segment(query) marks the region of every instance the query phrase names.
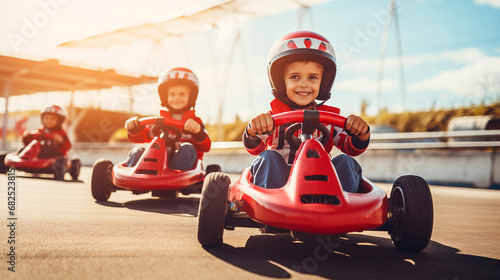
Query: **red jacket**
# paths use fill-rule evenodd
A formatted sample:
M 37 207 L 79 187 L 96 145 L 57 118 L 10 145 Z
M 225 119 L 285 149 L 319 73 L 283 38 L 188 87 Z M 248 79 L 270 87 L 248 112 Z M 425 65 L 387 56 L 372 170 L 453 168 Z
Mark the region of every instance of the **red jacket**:
M 295 157 L 296 149 L 291 149 L 285 138 L 285 133 L 288 127 L 284 126 L 277 126 L 271 136 L 265 135 L 257 137 L 252 137 L 246 133 L 246 129 L 243 135 L 243 142 L 246 150 L 253 155 L 257 155 L 267 149 L 274 149 L 281 153 L 285 159 L 290 164 L 292 164 Z M 325 125 L 330 131 L 330 136 L 329 140 L 325 146 L 326 151 L 330 152 L 335 145 L 338 148 L 344 153 L 350 156 L 356 156 L 364 152 L 368 145 L 369 140 L 363 142 L 356 138 L 348 135 L 343 128 L 337 127 L 333 127 L 330 125 Z M 272 115 L 284 112 L 291 111 L 291 108 L 282 102 L 276 99 L 271 102 L 271 110 L 268 112 Z M 323 111 L 327 111 L 339 114 L 341 109 L 331 106 L 323 105 L 318 108 Z M 318 138 L 319 132 L 316 130 L 313 136 Z
M 55 135 L 59 135 L 63 138 L 63 142 L 61 143 L 56 143 L 56 148 L 65 156 L 70 149 L 71 148 L 71 144 L 67 135 L 65 131 L 63 130 L 50 131 L 42 127 L 24 136 L 23 137 L 23 141 L 24 145 L 27 145 L 32 141 L 37 139 L 43 134 L 51 138 Z
M 181 115 L 177 116 L 172 116 L 170 112 L 165 110 L 160 110 L 160 116 L 161 116 L 167 119 L 175 119 L 183 121 L 190 119 L 194 120 L 201 125 L 201 130 L 198 134 L 182 133 L 180 140 L 176 144 L 177 147 L 183 142 L 188 142 L 192 144 L 196 149 L 198 158 L 202 160 L 204 152 L 209 152 L 211 145 L 211 141 L 201 119 L 196 116 L 194 110 L 190 110 L 185 112 Z M 138 143 L 147 143 L 151 141 L 155 136 L 151 126 L 146 126 L 145 128 L 137 133 L 133 134 L 129 133 L 127 134 L 128 138 L 131 142 Z

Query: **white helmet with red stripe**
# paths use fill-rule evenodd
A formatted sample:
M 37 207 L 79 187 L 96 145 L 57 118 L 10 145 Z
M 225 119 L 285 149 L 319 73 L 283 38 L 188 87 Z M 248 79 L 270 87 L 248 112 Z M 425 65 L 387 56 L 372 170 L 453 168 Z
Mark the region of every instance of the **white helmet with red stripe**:
M 62 125 L 66 117 L 66 112 L 60 107 L 56 105 L 49 105 L 51 106 L 46 106 L 45 108 L 41 110 L 41 117 L 43 121 L 43 116 L 48 113 L 56 116 L 58 120 L 57 125 L 58 126 Z
M 268 56 L 268 74 L 273 91 L 273 95 L 278 99 L 288 105 L 297 105 L 287 98 L 283 74 L 284 68 L 287 64 L 297 61 L 315 61 L 321 64 L 324 68 L 324 70 L 317 100 L 328 100 L 331 94 L 330 93 L 336 74 L 336 59 L 333 47 L 329 41 L 324 37 L 317 33 L 309 31 L 295 31 L 284 36 L 277 40 L 273 45 Z
M 172 110 L 167 101 L 167 95 L 169 87 L 176 85 L 185 85 L 191 88 L 191 93 L 186 110 L 190 108 L 195 106 L 198 94 L 199 88 L 199 82 L 197 76 L 189 69 L 181 67 L 176 67 L 164 72 L 159 76 L 158 81 L 158 91 L 160 98 L 161 102 L 161 106 L 166 107 L 170 110 Z

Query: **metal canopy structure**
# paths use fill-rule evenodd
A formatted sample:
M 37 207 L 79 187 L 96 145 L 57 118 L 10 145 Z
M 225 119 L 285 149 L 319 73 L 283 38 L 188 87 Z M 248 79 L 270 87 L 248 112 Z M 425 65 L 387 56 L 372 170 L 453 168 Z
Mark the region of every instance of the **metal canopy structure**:
M 187 15 L 184 15 L 156 23 L 147 23 L 140 25 L 103 33 L 77 41 L 71 41 L 63 43 L 59 47 L 103 48 L 114 45 L 127 44 L 142 40 L 161 41 L 167 37 L 176 36 L 180 36 L 191 33 L 208 31 L 216 27 L 220 27 L 227 20 L 230 25 L 243 22 L 253 18 L 275 15 L 281 13 L 298 9 L 307 9 L 312 6 L 331 1 L 332 0 L 275 0 L 271 1 L 267 0 L 230 0 Z
M 103 70 L 83 68 L 61 64 L 56 60 L 52 59 L 41 61 L 27 59 L 9 56 L 0 55 L 0 88 L 5 89 L 9 83 L 10 90 L 6 92 L 7 96 L 31 94 L 31 93 L 57 91 L 90 90 L 101 89 L 116 86 L 130 86 L 139 84 L 156 82 L 156 77 L 143 76 L 137 77 L 119 74 L 112 70 Z
M 5 101 L 5 110 L 2 128 L 2 149 L 6 148 L 6 137 L 8 114 L 8 101 L 10 96 L 31 94 L 41 92 L 63 91 L 88 90 L 92 90 L 109 88 L 115 86 L 131 86 L 141 84 L 156 82 L 157 77 L 144 76 L 136 77 L 116 73 L 114 70 L 103 70 L 83 68 L 62 64 L 56 60 L 52 59 L 41 61 L 9 56 L 0 55 L 0 89 L 3 90 Z
M 301 28 L 306 16 L 311 17 L 309 8 L 316 5 L 332 1 L 331 0 L 227 0 L 198 11 L 158 22 L 147 23 L 103 33 L 80 40 L 70 41 L 59 45 L 58 47 L 81 48 L 107 48 L 120 45 L 129 45 L 139 41 L 150 41 L 159 46 L 164 39 L 173 37 L 182 38 L 186 34 L 208 32 L 215 28 L 232 30 L 235 34 L 235 40 L 231 44 L 231 48 L 227 53 L 228 57 L 225 68 L 225 75 L 216 75 L 223 78 L 219 83 L 220 98 L 217 140 L 221 140 L 223 105 L 230 67 L 235 48 L 239 45 L 241 38 L 241 23 L 256 18 L 275 15 L 299 9 L 297 29 Z M 218 64 L 221 57 L 217 60 L 212 41 L 208 42 L 214 66 Z

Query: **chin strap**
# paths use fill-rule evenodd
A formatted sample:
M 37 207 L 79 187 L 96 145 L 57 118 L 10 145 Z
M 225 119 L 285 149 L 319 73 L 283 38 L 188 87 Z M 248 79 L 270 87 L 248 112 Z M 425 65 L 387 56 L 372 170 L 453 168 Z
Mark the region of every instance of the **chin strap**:
M 325 104 L 324 103 L 328 100 L 324 100 L 315 107 L 317 108 L 321 106 Z

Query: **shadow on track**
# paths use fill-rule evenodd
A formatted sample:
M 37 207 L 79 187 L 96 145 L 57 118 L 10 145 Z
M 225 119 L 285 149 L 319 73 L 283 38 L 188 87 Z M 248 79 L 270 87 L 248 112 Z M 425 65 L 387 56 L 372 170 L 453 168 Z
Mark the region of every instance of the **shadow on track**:
M 138 200 L 134 200 L 128 201 L 124 203 L 118 203 L 110 201 L 106 202 L 96 202 L 97 204 L 109 207 L 125 207 L 132 210 L 136 210 L 163 214 L 174 215 L 189 215 L 196 218 L 198 214 L 199 198 L 193 197 L 179 197 L 174 199 L 152 198 Z
M 70 183 L 84 183 L 84 181 L 79 179 L 78 180 L 74 180 L 70 179 L 70 180 L 65 179 L 64 181 L 59 181 L 54 178 L 54 175 L 50 174 L 36 174 L 28 175 L 31 173 L 23 173 L 23 175 L 20 175 L 16 173 L 16 178 L 29 179 L 45 180 L 49 180 L 57 182 Z
M 250 236 L 244 248 L 237 248 L 224 244 L 219 249 L 204 249 L 216 257 L 228 263 L 257 275 L 275 278 L 289 278 L 300 279 L 309 275 L 314 275 L 330 279 L 446 279 L 452 280 L 459 279 L 496 279 L 500 273 L 500 260 L 462 254 L 455 248 L 431 241 L 427 249 L 419 253 L 405 253 L 396 249 L 389 237 L 385 238 L 370 236 L 362 234 L 348 234 L 347 237 L 320 237 L 302 242 L 295 241 L 288 235 L 262 235 Z

